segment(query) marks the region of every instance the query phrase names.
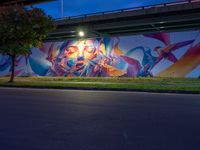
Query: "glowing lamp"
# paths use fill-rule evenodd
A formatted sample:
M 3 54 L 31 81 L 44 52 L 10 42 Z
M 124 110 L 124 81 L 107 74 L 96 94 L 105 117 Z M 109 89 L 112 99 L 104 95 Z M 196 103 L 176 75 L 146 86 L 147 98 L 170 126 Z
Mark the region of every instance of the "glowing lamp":
M 80 37 L 84 37 L 85 35 L 86 34 L 82 31 L 78 31 L 80 32 L 78 33 Z

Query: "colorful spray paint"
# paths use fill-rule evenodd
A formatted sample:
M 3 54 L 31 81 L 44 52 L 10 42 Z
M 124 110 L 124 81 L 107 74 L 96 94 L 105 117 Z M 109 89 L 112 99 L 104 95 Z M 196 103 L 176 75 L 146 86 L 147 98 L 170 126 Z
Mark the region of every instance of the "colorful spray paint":
M 72 40 L 68 40 L 60 42 L 48 42 L 42 44 L 41 48 L 32 48 L 31 50 L 32 54 L 25 57 L 18 57 L 17 62 L 16 70 L 15 74 L 18 76 L 62 76 L 71 77 L 75 76 L 94 77 L 152 77 L 156 76 L 169 77 L 189 77 L 198 78 L 200 75 L 200 31 L 187 31 L 185 32 L 159 33 L 152 34 L 103 38 L 90 39 Z M 7 56 L 0 55 L 0 76 L 5 76 L 10 74 L 10 69 L 11 59 Z

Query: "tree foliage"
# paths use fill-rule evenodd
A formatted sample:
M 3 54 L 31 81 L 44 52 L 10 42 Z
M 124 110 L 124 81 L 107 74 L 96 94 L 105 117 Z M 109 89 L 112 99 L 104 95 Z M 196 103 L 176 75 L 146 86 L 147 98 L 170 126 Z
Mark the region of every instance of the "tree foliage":
M 25 56 L 30 54 L 30 48 L 34 46 L 35 47 L 39 47 L 42 42 L 42 41 L 47 35 L 54 27 L 52 18 L 50 16 L 46 16 L 43 10 L 36 8 L 25 8 L 24 6 L 18 5 L 14 5 L 16 6 L 12 6 L 0 7 L 0 53 L 11 56 L 13 61 L 12 66 L 12 73 L 14 73 L 15 61 L 15 60 L 17 56 L 21 55 Z

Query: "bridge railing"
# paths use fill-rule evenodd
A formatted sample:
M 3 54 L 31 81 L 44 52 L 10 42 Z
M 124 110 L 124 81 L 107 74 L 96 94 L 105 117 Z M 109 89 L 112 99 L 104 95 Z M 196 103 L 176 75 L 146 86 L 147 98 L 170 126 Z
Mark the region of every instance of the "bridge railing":
M 131 11 L 138 10 L 142 10 L 151 8 L 160 7 L 164 7 L 168 6 L 177 5 L 191 3 L 200 2 L 200 0 L 181 0 L 183 1 L 174 2 L 166 3 L 156 4 L 144 6 L 133 7 L 129 8 L 120 9 L 108 11 L 98 12 L 87 14 L 83 14 L 75 16 L 71 16 L 59 18 L 56 18 L 55 21 L 68 20 L 75 19 L 79 19 L 83 18 L 83 19 L 88 17 L 95 16 L 110 14 L 113 14 L 118 13 Z

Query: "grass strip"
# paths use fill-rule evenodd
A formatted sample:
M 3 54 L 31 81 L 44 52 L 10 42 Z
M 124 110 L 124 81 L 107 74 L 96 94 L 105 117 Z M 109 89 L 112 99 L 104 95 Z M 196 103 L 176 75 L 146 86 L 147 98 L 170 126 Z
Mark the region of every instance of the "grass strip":
M 1 78 L 0 79 L 0 86 L 7 87 L 27 87 L 48 88 L 59 88 L 84 89 L 117 90 L 128 90 L 133 91 L 131 90 L 140 91 L 145 91 L 166 92 L 185 92 L 200 93 L 200 79 L 182 78 L 88 78 L 80 77 L 82 78 L 56 77 L 26 77 L 20 78 L 22 77 L 17 77 L 14 83 L 8 83 L 9 78 L 5 77 Z

